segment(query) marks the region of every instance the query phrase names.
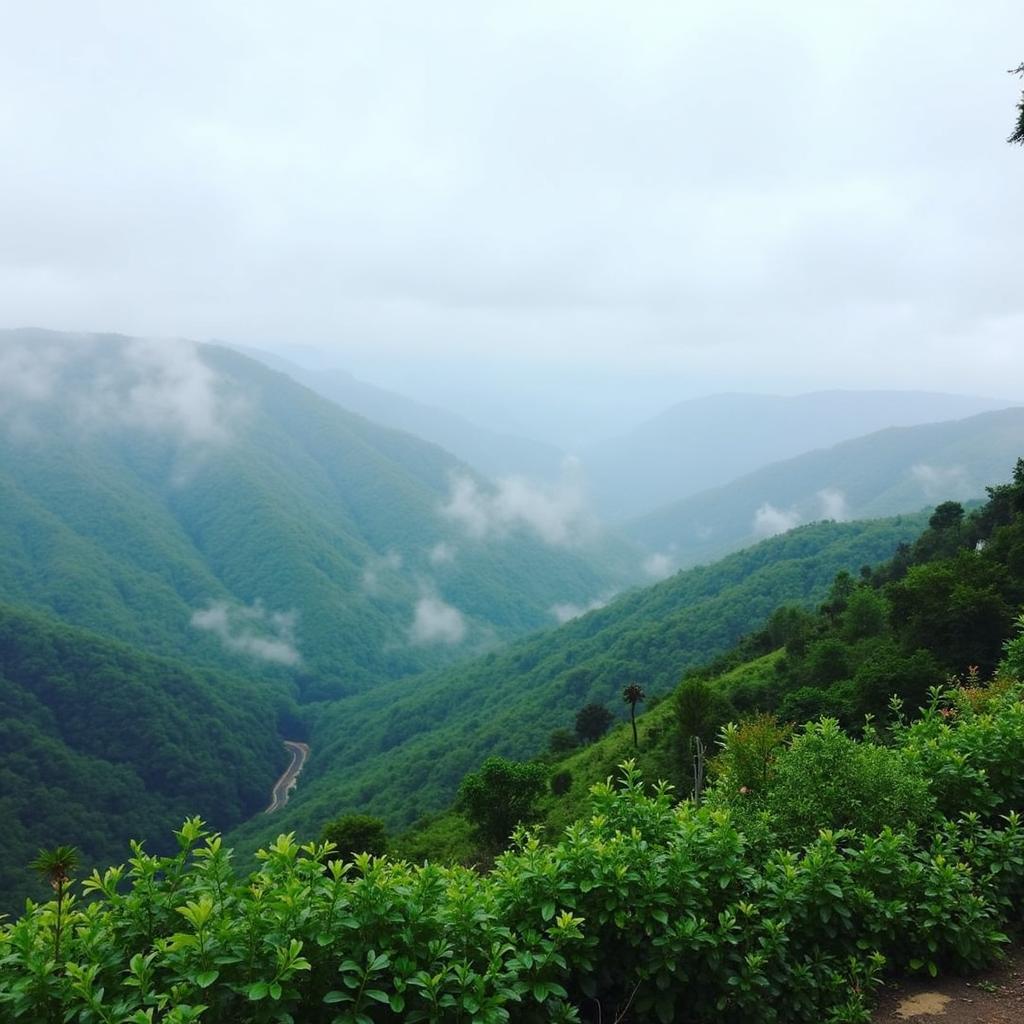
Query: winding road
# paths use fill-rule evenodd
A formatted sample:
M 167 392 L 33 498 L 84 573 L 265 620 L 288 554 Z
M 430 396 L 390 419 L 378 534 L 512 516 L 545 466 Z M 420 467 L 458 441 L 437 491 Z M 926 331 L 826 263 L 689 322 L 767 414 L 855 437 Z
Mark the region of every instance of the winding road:
M 283 741 L 285 748 L 289 750 L 292 756 L 291 763 L 275 784 L 272 791 L 272 801 L 264 813 L 269 814 L 285 806 L 289 798 L 290 792 L 295 786 L 299 775 L 309 754 L 309 746 L 305 743 L 294 741 Z

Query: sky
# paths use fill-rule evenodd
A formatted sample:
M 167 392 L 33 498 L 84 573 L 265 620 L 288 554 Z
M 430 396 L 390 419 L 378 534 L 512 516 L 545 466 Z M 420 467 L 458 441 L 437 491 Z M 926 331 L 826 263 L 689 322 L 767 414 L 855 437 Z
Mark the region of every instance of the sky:
M 1005 72 L 1024 60 L 1024 5 L 1014 2 L 640 2 L 261 2 L 35 2 L 5 5 L 0 47 L 0 325 L 213 339 L 271 349 L 313 365 L 333 366 L 503 428 L 564 439 L 637 421 L 679 399 L 729 390 L 788 393 L 832 387 L 916 388 L 1018 398 L 1024 388 L 1024 290 L 1019 286 L 1024 221 L 1024 150 L 1006 145 L 1022 83 Z

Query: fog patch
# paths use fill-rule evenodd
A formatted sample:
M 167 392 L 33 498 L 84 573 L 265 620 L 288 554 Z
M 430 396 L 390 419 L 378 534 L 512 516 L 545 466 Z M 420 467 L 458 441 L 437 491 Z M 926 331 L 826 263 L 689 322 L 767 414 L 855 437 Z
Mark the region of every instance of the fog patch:
M 801 519 L 799 513 L 794 509 L 782 510 L 766 502 L 755 511 L 753 522 L 753 531 L 756 536 L 763 538 L 775 536 L 786 532 L 799 525 Z
M 642 568 L 645 574 L 653 579 L 663 579 L 672 573 L 674 568 L 674 563 L 672 558 L 668 554 L 662 553 L 653 553 L 645 559 L 642 564 Z
M 466 638 L 467 628 L 465 618 L 457 608 L 448 604 L 435 594 L 424 593 L 416 603 L 413 620 L 409 632 L 411 642 L 418 645 L 434 644 L 438 643 L 453 646 L 462 642 Z
M 452 563 L 455 559 L 457 552 L 455 546 L 447 542 L 443 541 L 437 543 L 430 548 L 428 552 L 428 558 L 432 566 L 438 566 Z
M 526 527 L 551 546 L 566 546 L 574 544 L 592 531 L 593 523 L 588 513 L 581 469 L 578 460 L 570 458 L 564 461 L 560 479 L 554 484 L 537 483 L 521 476 L 511 476 L 499 479 L 492 488 L 485 487 L 468 475 L 457 474 L 452 476 L 450 494 L 442 509 L 442 514 L 462 527 L 468 535 L 476 539 L 505 535 L 515 527 Z
M 286 612 L 269 612 L 261 601 L 257 599 L 251 606 L 235 606 L 223 601 L 212 602 L 208 608 L 194 612 L 190 623 L 195 628 L 213 633 L 228 650 L 248 655 L 267 662 L 290 666 L 298 664 L 301 658 L 295 643 L 295 629 L 298 613 L 293 610 Z
M 604 597 L 596 598 L 585 604 L 578 604 L 570 602 L 558 603 L 550 607 L 549 612 L 560 625 L 577 618 L 591 611 L 605 607 L 614 595 L 610 594 Z
M 394 574 L 399 572 L 403 565 L 403 559 L 400 553 L 396 551 L 389 551 L 385 556 L 371 558 L 364 567 L 361 579 L 362 590 L 371 596 L 379 596 L 382 592 L 382 575 L 389 573 Z
M 919 484 L 927 497 L 933 499 L 964 497 L 970 496 L 973 490 L 970 474 L 964 466 L 960 465 L 945 467 L 934 466 L 926 463 L 918 463 L 911 467 L 910 474 L 913 480 Z
M 55 412 L 85 430 L 120 428 L 166 433 L 187 444 L 221 444 L 230 439 L 232 422 L 243 407 L 238 398 L 227 393 L 226 384 L 201 358 L 199 347 L 192 342 L 83 335 L 31 334 L 7 339 L 0 352 L 0 413 L 18 430 L 31 432 L 40 413 Z
M 822 519 L 844 522 L 851 518 L 845 493 L 839 489 L 827 488 L 816 493 L 820 504 Z

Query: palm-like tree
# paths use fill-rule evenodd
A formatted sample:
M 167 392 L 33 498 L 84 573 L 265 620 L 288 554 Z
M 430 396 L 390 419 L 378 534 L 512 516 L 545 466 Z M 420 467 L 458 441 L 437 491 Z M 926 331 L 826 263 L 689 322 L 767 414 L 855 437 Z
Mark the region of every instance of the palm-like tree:
M 623 700 L 630 705 L 631 713 L 631 722 L 635 748 L 638 748 L 638 737 L 635 716 L 637 704 L 645 700 L 645 694 L 642 688 L 636 683 L 631 683 L 623 689 Z
M 72 874 L 78 865 L 78 853 L 75 847 L 63 845 L 50 850 L 40 850 L 39 855 L 29 864 L 54 890 L 56 902 L 56 913 L 54 933 L 54 960 L 59 961 L 64 902 L 67 896 Z

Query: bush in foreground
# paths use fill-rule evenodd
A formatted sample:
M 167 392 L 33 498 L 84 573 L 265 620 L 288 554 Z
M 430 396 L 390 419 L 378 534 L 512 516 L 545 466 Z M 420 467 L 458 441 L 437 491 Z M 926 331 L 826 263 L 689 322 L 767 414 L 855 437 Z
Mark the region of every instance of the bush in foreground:
M 357 871 L 331 856 L 330 844 L 301 846 L 285 835 L 262 854 L 262 869 L 245 880 L 234 877 L 228 852 L 194 820 L 180 830 L 178 856 L 153 859 L 136 846 L 129 864 L 94 876 L 82 886 L 89 898 L 63 907 L 65 939 L 54 956 L 55 904 L 29 905 L 21 919 L 0 929 L 0 1016 L 13 1021 L 164 1022 L 291 1021 L 360 1024 L 389 1021 L 516 1022 L 590 1020 L 846 1024 L 869 1021 L 868 999 L 883 964 L 899 970 L 974 969 L 991 959 L 1005 940 L 1002 925 L 1018 911 L 1024 888 L 1024 828 L 1008 804 L 1020 799 L 1016 758 L 1024 741 L 1024 710 L 1019 686 L 981 698 L 965 692 L 938 696 L 920 721 L 893 731 L 901 751 L 944 791 L 938 805 L 957 806 L 957 818 L 934 812 L 919 827 L 823 831 L 799 849 L 752 847 L 728 810 L 675 804 L 664 786 L 649 793 L 630 764 L 620 784 L 594 786 L 592 813 L 551 846 L 522 830 L 490 873 L 357 856 Z M 971 754 L 986 736 L 991 742 L 983 766 L 974 766 Z

